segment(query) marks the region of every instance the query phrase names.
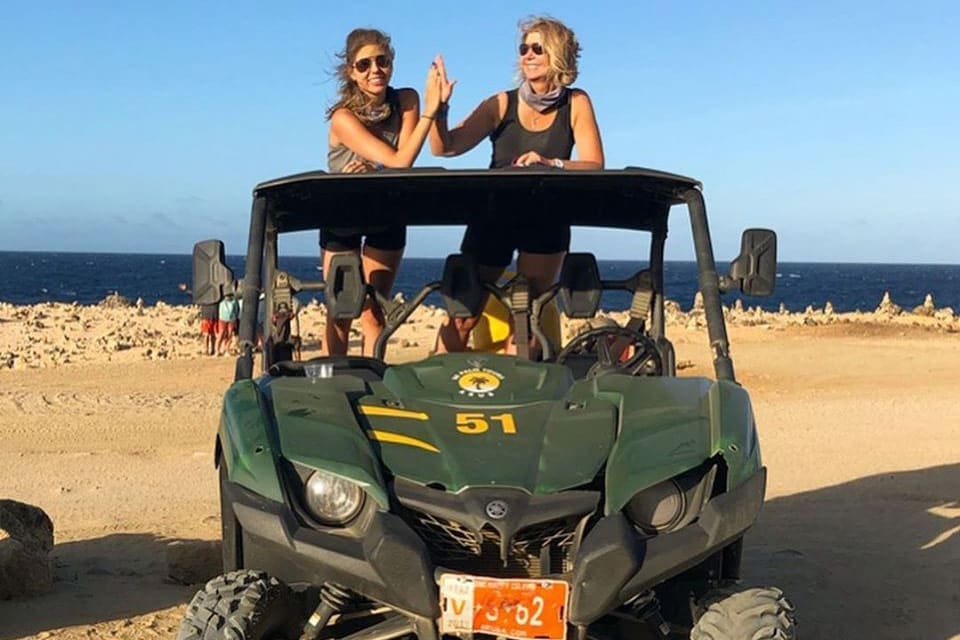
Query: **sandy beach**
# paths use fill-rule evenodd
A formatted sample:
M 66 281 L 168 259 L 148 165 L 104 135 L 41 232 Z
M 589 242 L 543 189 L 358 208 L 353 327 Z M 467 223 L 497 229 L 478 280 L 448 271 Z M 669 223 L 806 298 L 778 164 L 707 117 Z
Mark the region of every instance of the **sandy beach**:
M 801 638 L 891 639 L 960 639 L 960 344 L 960 321 L 952 310 L 926 309 L 840 315 L 819 308 L 795 315 L 732 309 L 728 324 L 737 376 L 752 394 L 769 479 L 766 505 L 746 544 L 745 582 L 782 586 L 797 606 Z M 195 307 L 45 304 L 22 306 L 0 305 L 0 496 L 37 505 L 49 514 L 55 525 L 55 590 L 37 598 L 0 602 L 0 639 L 174 638 L 184 608 L 197 587 L 178 585 L 167 578 L 166 549 L 172 541 L 215 540 L 220 532 L 213 448 L 222 392 L 232 381 L 234 358 L 202 356 Z M 684 375 L 712 375 L 706 337 L 696 313 L 671 312 L 668 330 Z M 394 337 L 387 359 L 398 361 L 426 356 L 443 311 L 424 308 Z M 322 306 L 306 305 L 300 318 L 306 358 L 315 354 L 324 316 Z

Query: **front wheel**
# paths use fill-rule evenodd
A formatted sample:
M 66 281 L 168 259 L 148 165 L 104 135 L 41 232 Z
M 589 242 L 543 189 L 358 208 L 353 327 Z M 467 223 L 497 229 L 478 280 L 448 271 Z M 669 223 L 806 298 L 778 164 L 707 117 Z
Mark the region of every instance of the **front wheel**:
M 749 588 L 741 591 L 719 590 L 708 593 L 698 604 L 702 613 L 690 633 L 690 640 L 795 640 L 797 636 L 793 606 L 780 590 L 772 587 Z
M 193 597 L 179 630 L 176 640 L 298 640 L 306 621 L 302 603 L 297 595 L 287 586 L 263 572 L 245 571 L 235 571 L 211 580 Z

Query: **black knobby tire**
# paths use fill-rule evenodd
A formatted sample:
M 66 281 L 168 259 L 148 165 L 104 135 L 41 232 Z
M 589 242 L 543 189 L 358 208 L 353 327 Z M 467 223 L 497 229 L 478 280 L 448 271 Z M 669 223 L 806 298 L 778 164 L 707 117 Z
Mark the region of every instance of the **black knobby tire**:
M 238 571 L 223 575 L 210 581 L 193 597 L 179 630 L 176 640 L 298 640 L 305 623 L 305 614 L 299 598 L 289 587 L 263 572 Z
M 726 590 L 710 592 L 699 603 L 702 613 L 691 631 L 690 640 L 795 640 L 797 637 L 793 606 L 780 590 L 772 587 L 748 588 L 740 591 Z

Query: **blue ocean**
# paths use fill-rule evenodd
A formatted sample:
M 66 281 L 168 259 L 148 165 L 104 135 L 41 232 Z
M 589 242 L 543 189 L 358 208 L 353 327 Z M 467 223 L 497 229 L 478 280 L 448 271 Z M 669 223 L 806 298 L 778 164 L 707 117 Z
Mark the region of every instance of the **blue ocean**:
M 190 297 L 178 289 L 178 284 L 191 282 L 192 264 L 190 255 L 23 252 L 0 252 L 0 301 L 17 304 L 32 304 L 49 301 L 95 304 L 114 291 L 132 300 L 142 298 L 148 305 L 161 301 L 172 304 L 190 304 Z M 960 265 L 812 263 L 786 263 L 779 264 L 775 293 L 767 298 L 752 298 L 730 293 L 724 296 L 724 304 L 732 304 L 739 296 L 746 305 L 775 310 L 783 303 L 790 311 L 802 311 L 808 304 L 820 308 L 829 300 L 837 311 L 874 310 L 885 291 L 889 291 L 894 302 L 905 308 L 921 305 L 927 292 L 932 294 L 937 307 L 949 306 L 960 311 Z M 697 286 L 695 263 L 678 261 L 665 264 L 665 287 L 668 298 L 677 302 L 687 311 L 691 306 Z M 407 258 L 400 269 L 395 289 L 409 298 L 422 284 L 440 277 L 443 259 Z M 316 280 L 320 277 L 318 257 L 281 257 L 281 267 L 299 278 Z M 643 263 L 627 261 L 600 261 L 601 277 L 605 279 L 623 278 L 643 267 Z M 604 295 L 603 306 L 610 311 L 629 307 L 627 294 L 610 292 Z M 238 278 L 243 275 L 244 256 L 228 256 L 228 263 Z M 727 265 L 718 262 L 718 270 L 725 273 Z

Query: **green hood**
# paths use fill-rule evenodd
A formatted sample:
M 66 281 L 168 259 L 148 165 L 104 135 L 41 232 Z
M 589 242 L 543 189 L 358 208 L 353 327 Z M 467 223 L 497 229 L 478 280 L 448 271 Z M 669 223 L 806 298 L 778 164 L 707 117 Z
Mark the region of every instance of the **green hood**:
M 589 483 L 599 473 L 614 443 L 617 408 L 609 402 L 591 397 L 573 400 L 567 396 L 573 382 L 566 367 L 531 363 L 505 356 L 470 357 L 458 354 L 433 358 L 422 363 L 390 367 L 382 383 L 370 383 L 366 394 L 352 388 L 352 376 L 338 376 L 312 384 L 301 378 L 276 379 L 269 385 L 282 455 L 291 460 L 344 475 L 365 485 L 383 483 L 375 463 L 378 457 L 392 475 L 422 484 L 433 484 L 454 492 L 469 486 L 500 486 L 520 488 L 533 493 L 549 493 Z
M 389 368 L 382 382 L 364 382 L 349 374 L 311 383 L 303 378 L 274 378 L 266 387 L 275 419 L 280 454 L 289 460 L 335 473 L 360 483 L 385 508 L 388 504 L 383 469 L 392 476 L 456 492 L 467 487 L 496 486 L 519 488 L 534 494 L 551 493 L 591 483 L 604 468 L 608 509 L 619 509 L 635 491 L 693 467 L 718 452 L 725 439 L 746 444 L 740 437 L 723 437 L 735 421 L 741 425 L 736 431 L 753 426 L 748 404 L 720 401 L 740 390 L 720 388 L 706 379 L 608 377 L 574 383 L 566 367 L 492 355 L 453 354 Z M 750 445 L 738 450 L 749 457 Z M 740 411 L 730 411 L 723 406 L 740 406 Z

